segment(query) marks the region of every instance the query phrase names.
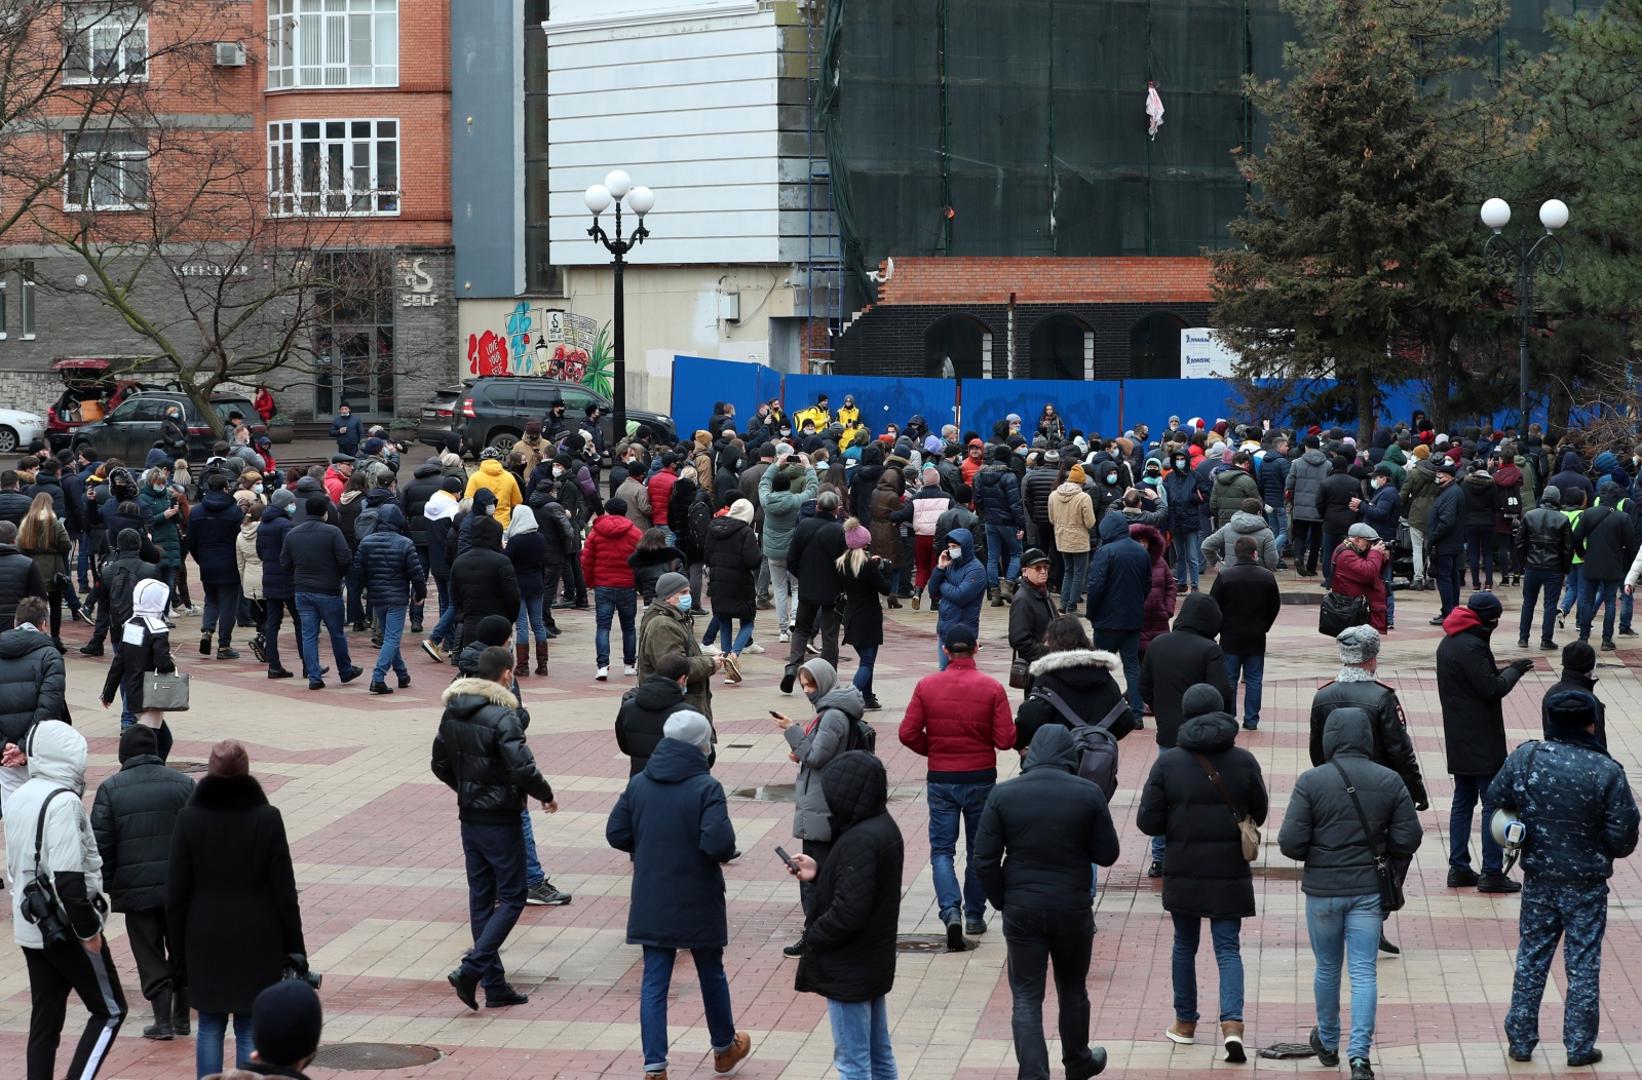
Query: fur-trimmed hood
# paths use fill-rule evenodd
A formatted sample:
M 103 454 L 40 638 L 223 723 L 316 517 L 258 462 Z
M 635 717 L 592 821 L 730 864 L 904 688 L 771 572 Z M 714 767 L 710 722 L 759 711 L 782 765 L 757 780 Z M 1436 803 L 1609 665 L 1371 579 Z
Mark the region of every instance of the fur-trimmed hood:
M 1049 653 L 1030 664 L 1030 674 L 1036 678 L 1055 672 L 1063 672 L 1071 669 L 1091 667 L 1111 672 L 1121 669 L 1121 659 L 1115 654 L 1102 650 L 1076 649 Z
M 450 683 L 442 693 L 441 702 L 448 708 L 457 697 L 472 696 L 478 697 L 491 704 L 510 709 L 517 709 L 519 702 L 515 695 L 507 688 L 495 682 L 475 677 L 461 677 Z

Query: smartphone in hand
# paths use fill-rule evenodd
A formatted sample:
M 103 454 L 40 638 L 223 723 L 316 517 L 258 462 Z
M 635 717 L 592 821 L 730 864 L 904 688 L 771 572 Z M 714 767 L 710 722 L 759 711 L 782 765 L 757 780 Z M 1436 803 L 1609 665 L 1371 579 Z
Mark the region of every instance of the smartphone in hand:
M 787 851 L 782 846 L 777 846 L 774 851 L 791 873 L 796 874 L 800 871 L 800 867 Z

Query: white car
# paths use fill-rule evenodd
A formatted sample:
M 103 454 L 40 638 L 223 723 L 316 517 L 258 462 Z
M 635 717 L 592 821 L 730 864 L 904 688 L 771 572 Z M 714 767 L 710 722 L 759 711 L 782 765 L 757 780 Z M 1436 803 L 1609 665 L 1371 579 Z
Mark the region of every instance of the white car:
M 45 445 L 46 421 L 41 415 L 17 410 L 0 408 L 0 453 L 12 453 L 31 450 Z

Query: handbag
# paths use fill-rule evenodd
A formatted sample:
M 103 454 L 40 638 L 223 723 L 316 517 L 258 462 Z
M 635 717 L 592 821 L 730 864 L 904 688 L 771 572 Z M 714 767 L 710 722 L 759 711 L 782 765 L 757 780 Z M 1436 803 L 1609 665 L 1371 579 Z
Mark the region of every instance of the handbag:
M 1242 854 L 1245 861 L 1252 863 L 1258 859 L 1260 851 L 1261 835 L 1259 827 L 1247 813 L 1239 809 L 1224 784 L 1218 772 L 1203 754 L 1194 751 L 1193 755 L 1233 814 L 1238 826 Z
M 189 711 L 190 675 L 180 672 L 164 674 L 156 672 L 145 672 L 143 679 L 142 706 L 144 710 L 177 711 Z
M 1030 677 L 1029 672 L 1030 662 L 1016 652 L 1013 657 L 1009 670 L 1008 685 L 1015 689 L 1027 689 L 1030 683 Z
M 1331 590 L 1325 594 L 1319 613 L 1319 633 L 1333 638 L 1346 629 L 1367 623 L 1370 615 L 1370 606 L 1367 598 L 1363 596 L 1347 597 Z
M 1336 759 L 1330 762 L 1340 774 L 1355 810 L 1374 860 L 1375 873 L 1383 912 L 1394 912 L 1404 907 L 1405 899 L 1402 887 L 1382 845 L 1377 842 L 1360 802 L 1355 788 L 1346 772 Z

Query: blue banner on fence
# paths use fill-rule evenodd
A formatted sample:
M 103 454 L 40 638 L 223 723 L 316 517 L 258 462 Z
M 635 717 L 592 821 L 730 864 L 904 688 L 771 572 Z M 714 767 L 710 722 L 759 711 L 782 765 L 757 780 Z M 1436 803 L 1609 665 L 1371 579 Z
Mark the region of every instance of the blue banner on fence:
M 1117 429 L 1121 383 L 1113 381 L 1021 379 L 1015 380 L 962 380 L 961 387 L 962 429 L 976 431 L 984 438 L 990 438 L 993 424 L 1013 413 L 1022 417 L 1023 432 L 1030 438 L 1034 434 L 1045 403 L 1053 403 L 1066 428 L 1111 435 Z
M 758 403 L 779 395 L 780 375 L 760 363 L 674 355 L 670 411 L 681 439 L 688 440 L 696 430 L 705 429 L 712 416 L 715 403 L 721 401 L 733 404 L 740 423 L 755 412 Z M 764 391 L 772 377 L 774 387 Z

